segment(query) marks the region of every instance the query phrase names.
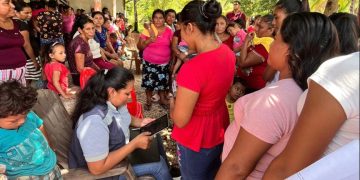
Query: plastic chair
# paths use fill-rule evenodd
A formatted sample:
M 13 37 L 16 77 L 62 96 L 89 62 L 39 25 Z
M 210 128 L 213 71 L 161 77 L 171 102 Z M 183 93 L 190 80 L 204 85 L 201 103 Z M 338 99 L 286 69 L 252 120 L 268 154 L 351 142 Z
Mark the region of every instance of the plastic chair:
M 85 67 L 83 71 L 80 73 L 80 77 L 79 79 L 80 83 L 80 87 L 82 90 L 85 86 L 87 81 L 95 74 L 96 74 L 96 71 L 93 69 L 89 67 Z
M 130 114 L 135 117 L 139 118 L 143 118 L 143 112 L 142 105 L 139 101 L 138 103 L 137 100 L 135 89 L 133 88 L 131 92 L 131 102 L 127 103 L 127 107 Z

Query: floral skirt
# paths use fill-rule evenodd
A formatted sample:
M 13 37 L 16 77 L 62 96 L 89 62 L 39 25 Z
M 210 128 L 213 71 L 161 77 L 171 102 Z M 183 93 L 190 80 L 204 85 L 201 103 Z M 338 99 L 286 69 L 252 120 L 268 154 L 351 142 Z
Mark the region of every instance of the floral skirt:
M 143 62 L 142 73 L 142 82 L 141 86 L 145 88 L 147 90 L 168 90 L 169 88 L 169 64 L 159 65 L 150 63 L 144 60 Z

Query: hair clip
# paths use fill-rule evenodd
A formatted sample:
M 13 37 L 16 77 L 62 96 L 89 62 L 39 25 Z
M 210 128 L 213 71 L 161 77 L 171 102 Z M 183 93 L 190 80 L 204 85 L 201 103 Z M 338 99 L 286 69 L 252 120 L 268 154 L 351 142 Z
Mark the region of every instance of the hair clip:
M 208 1 L 206 1 L 200 8 L 200 12 L 202 16 L 204 16 L 207 20 L 208 18 L 209 17 L 205 15 L 205 13 L 204 8 Z
M 53 47 L 57 45 L 62 43 L 55 41 L 57 42 L 55 42 L 50 46 Z
M 108 69 L 104 69 L 104 74 L 105 76 L 108 72 Z

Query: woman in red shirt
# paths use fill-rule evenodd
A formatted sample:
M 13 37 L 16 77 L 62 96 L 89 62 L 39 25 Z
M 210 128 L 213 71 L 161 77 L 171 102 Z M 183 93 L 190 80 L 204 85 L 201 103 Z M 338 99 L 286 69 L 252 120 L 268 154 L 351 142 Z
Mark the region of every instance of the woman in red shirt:
M 221 163 L 220 159 L 224 138 L 224 133 L 225 129 L 229 123 L 229 117 L 225 102 L 225 98 L 232 83 L 235 71 L 235 55 L 227 46 L 217 41 L 214 36 L 215 30 L 216 20 L 221 14 L 221 5 L 214 0 L 208 1 L 192 1 L 187 4 L 182 11 L 180 16 L 181 34 L 182 39 L 188 44 L 189 48 L 196 51 L 197 55 L 188 61 L 184 63 L 177 76 L 177 80 L 178 86 L 175 104 L 173 99 L 170 100 L 170 109 L 171 117 L 174 122 L 172 137 L 177 143 L 180 168 L 182 178 L 187 179 L 214 179 L 216 173 Z
M 266 83 L 262 76 L 263 76 L 265 70 L 267 65 L 267 61 L 269 50 L 270 45 L 273 40 L 274 32 L 274 28 L 272 22 L 274 18 L 273 15 L 266 15 L 261 17 L 259 21 L 256 25 L 255 32 L 257 37 L 255 38 L 255 34 L 253 33 L 248 34 L 242 47 L 240 55 L 237 59 L 237 65 L 239 66 L 237 74 L 245 81 L 245 85 L 248 93 L 258 90 L 265 87 Z

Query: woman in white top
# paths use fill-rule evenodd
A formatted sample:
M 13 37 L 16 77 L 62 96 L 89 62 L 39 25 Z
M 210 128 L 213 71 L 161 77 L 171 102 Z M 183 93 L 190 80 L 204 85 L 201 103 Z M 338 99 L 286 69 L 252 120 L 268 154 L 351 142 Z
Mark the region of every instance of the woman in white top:
M 359 52 L 348 55 L 338 57 L 324 62 L 314 74 L 308 80 L 309 86 L 308 91 L 305 91 L 298 104 L 302 110 L 298 122 L 286 147 L 282 153 L 275 159 L 272 162 L 265 174 L 264 179 L 284 179 L 306 167 L 322 157 L 334 151 L 352 141 L 359 138 Z

